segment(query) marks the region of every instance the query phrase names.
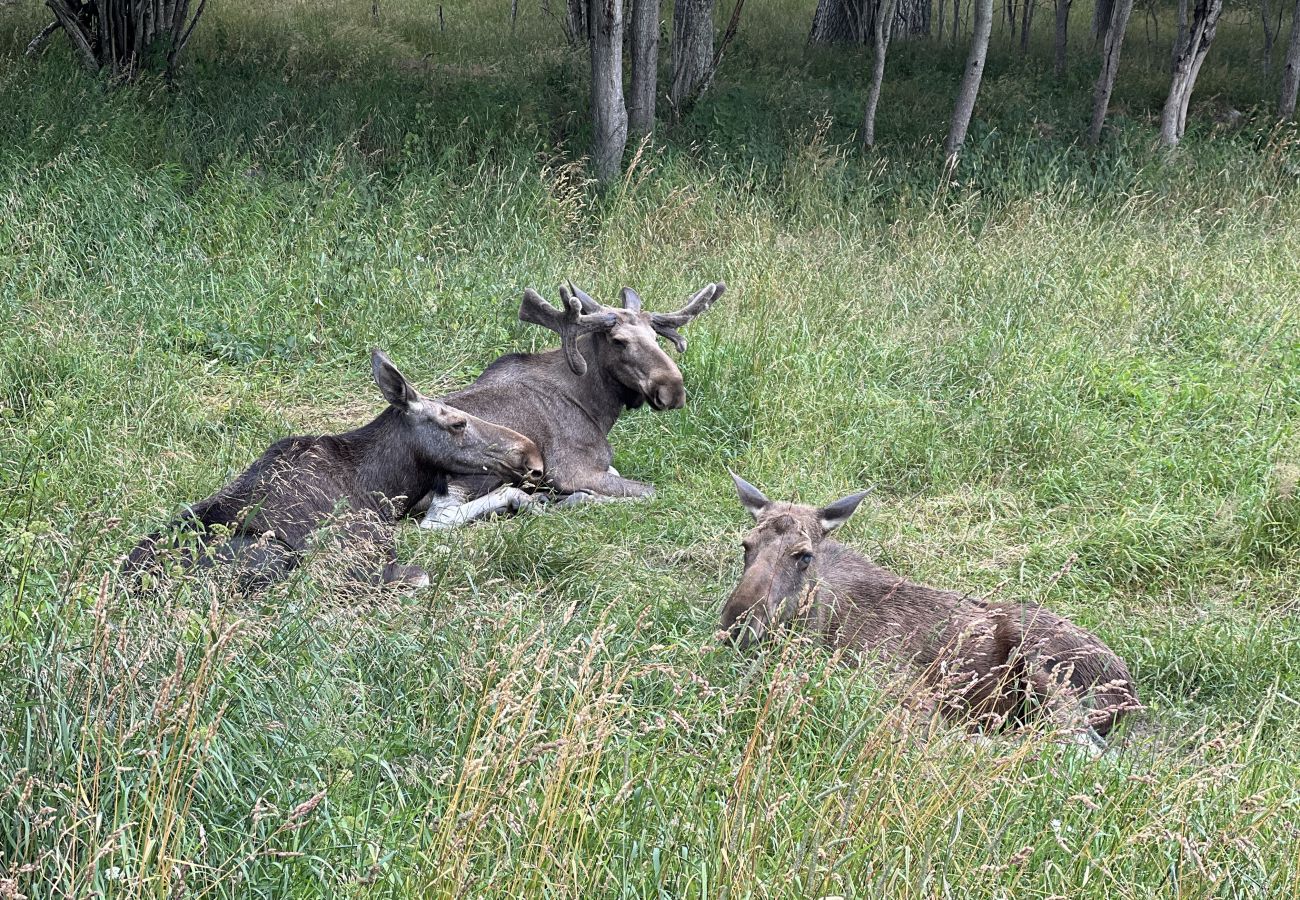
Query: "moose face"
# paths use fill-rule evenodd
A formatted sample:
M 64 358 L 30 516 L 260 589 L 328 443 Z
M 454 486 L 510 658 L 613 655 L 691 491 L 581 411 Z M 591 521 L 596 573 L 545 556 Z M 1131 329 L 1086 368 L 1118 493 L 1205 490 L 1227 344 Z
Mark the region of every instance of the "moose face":
M 541 452 L 529 438 L 512 430 L 475 417 L 434 399 L 423 396 L 402 374 L 381 350 L 372 351 L 372 374 L 389 405 L 400 413 L 402 432 L 418 462 L 438 467 L 454 474 L 476 474 L 489 473 L 502 478 L 537 483 L 543 478 L 544 462 Z
M 604 372 L 620 386 L 625 396 L 627 406 L 634 408 L 646 402 L 655 410 L 679 409 L 685 405 L 686 396 L 683 376 L 674 362 L 659 345 L 649 314 L 624 309 L 612 312 L 616 322 L 607 330 L 596 334 L 595 338 L 599 363 Z
M 817 557 L 826 537 L 850 518 L 867 492 L 853 494 L 822 508 L 770 501 L 756 488 L 732 473 L 741 502 L 755 519 L 755 527 L 744 536 L 745 567 L 741 579 L 724 605 L 721 624 L 729 639 L 742 649 L 763 640 L 775 627 L 798 618 L 806 593 L 815 586 Z
M 526 291 L 520 310 L 520 319 L 558 332 L 569 367 L 578 375 L 586 375 L 589 363 L 577 345 L 579 336 L 592 335 L 596 363 L 602 375 L 617 385 L 626 405 L 633 408 L 647 402 L 657 411 L 684 407 L 686 396 L 682 374 L 674 362 L 659 346 L 657 337 L 671 341 L 679 352 L 684 352 L 687 343 L 678 330 L 710 307 L 725 291 L 724 284 L 711 284 L 695 294 L 681 310 L 670 314 L 644 312 L 638 292 L 626 287 L 621 290 L 622 308 L 606 307 L 576 287 L 560 288 L 562 308 L 554 308 L 530 288 Z

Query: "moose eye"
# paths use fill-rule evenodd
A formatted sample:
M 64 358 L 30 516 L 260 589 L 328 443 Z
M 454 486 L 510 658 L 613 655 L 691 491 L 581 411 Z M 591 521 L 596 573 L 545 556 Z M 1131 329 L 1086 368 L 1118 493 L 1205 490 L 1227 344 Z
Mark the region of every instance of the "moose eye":
M 448 431 L 457 434 L 464 432 L 467 426 L 467 420 L 462 418 L 463 419 L 457 419 L 448 424 Z
M 810 565 L 814 558 L 813 554 L 809 552 L 801 552 L 796 557 L 796 566 L 801 570 L 806 569 Z

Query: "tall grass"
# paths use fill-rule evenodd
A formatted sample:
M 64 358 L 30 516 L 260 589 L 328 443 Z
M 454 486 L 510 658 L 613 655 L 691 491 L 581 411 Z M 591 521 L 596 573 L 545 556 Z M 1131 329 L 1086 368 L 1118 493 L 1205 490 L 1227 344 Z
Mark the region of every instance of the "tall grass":
M 1164 48 L 1127 47 L 1111 132 L 1097 154 L 1076 146 L 1094 70 L 1076 8 L 1077 61 L 1061 86 L 1048 76 L 1045 34 L 1028 59 L 995 47 L 966 157 L 947 177 L 937 151 L 962 52 L 925 43 L 892 50 L 874 155 L 853 150 L 868 61 L 856 51 L 803 47 L 810 2 L 753 8 L 713 90 L 685 123 L 646 146 L 622 182 L 600 193 L 584 179 L 583 59 L 561 47 L 558 24 L 527 8 L 512 39 L 505 4 L 446 5 L 444 33 L 428 4 L 340 2 L 269 7 L 232 1 L 212 6 L 175 89 L 150 80 L 107 92 L 57 46 L 35 63 L 20 58 L 38 7 L 6 8 L 0 34 L 0 820 L 0 897 L 560 896 L 1283 897 L 1300 891 L 1300 625 L 1300 332 L 1300 152 L 1296 130 L 1269 124 L 1245 22 L 1229 21 L 1208 61 L 1183 150 L 1172 159 L 1153 153 L 1150 117 L 1162 98 Z M 409 595 L 345 586 L 323 565 L 255 599 L 232 596 L 219 581 L 180 578 L 158 596 L 127 597 L 111 575 L 116 557 L 181 504 L 209 494 L 279 435 L 357 425 L 381 407 L 364 362 L 380 344 L 431 394 L 466 383 L 499 353 L 552 343 L 514 318 L 521 290 L 570 278 L 607 297 L 625 282 L 665 309 L 708 280 L 728 281 L 726 300 L 689 328 L 684 412 L 629 414 L 614 430 L 618 469 L 659 486 L 654 501 L 521 516 L 441 535 L 402 529 L 402 554 L 433 572 L 434 589 Z M 1042 729 L 980 745 L 912 723 L 892 689 L 796 637 L 749 657 L 715 643 L 721 601 L 738 572 L 744 515 L 731 493 L 727 465 L 777 496 L 818 501 L 876 484 L 844 538 L 882 563 L 938 585 L 1045 604 L 1094 629 L 1130 663 L 1147 708 L 1097 762 Z M 1240 129 L 1215 125 L 1216 109 L 1246 110 Z

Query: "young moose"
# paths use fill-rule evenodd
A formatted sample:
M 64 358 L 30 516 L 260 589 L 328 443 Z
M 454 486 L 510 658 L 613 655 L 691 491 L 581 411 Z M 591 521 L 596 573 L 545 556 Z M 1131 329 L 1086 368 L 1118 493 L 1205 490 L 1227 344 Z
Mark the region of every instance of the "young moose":
M 810 625 L 831 645 L 899 667 L 922 681 L 930 708 L 966 718 L 984 728 L 1021 721 L 1036 709 L 1075 731 L 1080 741 L 1098 748 L 1119 717 L 1139 704 L 1126 664 L 1094 635 L 1035 604 L 987 603 L 958 593 L 920 585 L 882 568 L 827 536 L 851 517 L 866 493 L 853 494 L 822 508 L 770 501 L 758 489 L 732 473 L 741 502 L 757 522 L 743 540 L 746 569 L 724 607 L 721 624 L 730 639 L 743 648 L 763 639 L 774 627 L 793 620 Z
M 641 299 L 630 287 L 621 289 L 622 308 L 606 307 L 575 287 L 560 289 L 562 308 L 555 308 L 531 288 L 525 291 L 518 318 L 554 331 L 561 337 L 561 349 L 535 354 L 508 354 L 492 363 L 473 384 L 447 397 L 456 407 L 520 431 L 535 441 L 545 455 L 547 489 L 568 504 L 599 500 L 644 497 L 653 494 L 653 485 L 621 477 L 611 466 L 612 449 L 606 437 L 623 410 L 647 404 L 657 410 L 680 409 L 687 398 L 682 373 L 656 340 L 662 336 L 683 353 L 687 343 L 678 331 L 723 296 L 724 284 L 708 284 L 674 314 L 644 312 Z M 449 487 L 430 497 L 423 528 L 448 528 L 506 509 L 514 510 L 532 501 L 530 495 L 489 475 L 453 478 Z
M 245 587 L 262 587 L 284 576 L 300 563 L 314 533 L 338 512 L 337 534 L 367 561 L 356 574 L 368 581 L 400 582 L 419 587 L 429 584 L 428 574 L 418 567 L 398 564 L 389 523 L 404 512 L 411 501 L 444 484 L 449 476 L 487 472 L 493 478 L 540 480 L 544 461 L 534 442 L 516 432 L 481 420 L 421 394 L 379 349 L 372 351 L 372 374 L 389 406 L 376 419 L 358 429 L 339 435 L 285 437 L 275 443 L 245 471 L 211 497 L 192 505 L 172 526 L 143 539 L 126 558 L 125 571 L 137 574 L 153 566 L 160 551 L 173 546 L 176 534 L 189 532 L 200 546 L 180 547 L 177 554 L 187 567 L 234 563 Z

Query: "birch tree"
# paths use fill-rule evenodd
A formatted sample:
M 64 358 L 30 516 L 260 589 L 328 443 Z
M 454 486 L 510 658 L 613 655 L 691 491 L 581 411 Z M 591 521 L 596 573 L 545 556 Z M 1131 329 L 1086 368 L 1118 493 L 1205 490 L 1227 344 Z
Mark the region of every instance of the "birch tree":
M 633 0 L 630 42 L 631 65 L 630 96 L 628 102 L 628 127 L 631 134 L 640 137 L 652 132 L 655 126 L 659 37 L 660 0 Z
M 166 72 L 173 75 L 180 54 L 187 44 L 206 6 L 206 0 L 201 0 L 194 6 L 186 0 L 48 0 L 46 4 L 55 21 L 41 31 L 28 46 L 28 55 L 35 55 L 52 35 L 60 29 L 64 32 L 83 66 L 91 72 L 105 72 L 112 78 L 131 79 L 138 74 L 149 51 L 159 45 L 166 47 Z
M 878 5 L 874 16 L 873 39 L 873 72 L 864 113 L 862 144 L 866 149 L 875 146 L 875 119 L 884 76 L 886 56 L 889 43 L 898 0 L 878 0 Z
M 1300 0 L 1297 0 L 1293 16 L 1289 42 L 1283 64 L 1279 102 L 1279 114 L 1282 119 L 1288 120 L 1294 118 L 1297 101 L 1297 94 L 1300 87 Z
M 592 0 L 590 10 L 591 102 L 594 137 L 592 157 L 597 180 L 605 182 L 617 176 L 621 171 L 628 130 L 628 117 L 623 94 L 623 15 L 622 0 Z
M 669 96 L 674 118 L 679 118 L 690 106 L 698 94 L 706 85 L 712 69 L 714 37 L 713 14 L 714 0 L 674 0 L 672 51 L 672 79 Z
M 1064 78 L 1067 62 L 1068 26 L 1072 0 L 1055 0 L 1054 66 L 1054 73 L 1057 79 Z
M 1177 145 L 1184 133 L 1189 104 L 1197 77 L 1214 38 L 1223 9 L 1223 0 L 1195 0 L 1187 30 L 1175 54 L 1170 90 L 1161 115 L 1159 141 L 1162 147 L 1171 148 Z
M 1089 142 L 1094 145 L 1099 143 L 1110 100 L 1118 71 L 1121 49 L 1135 0 L 1116 0 L 1112 8 L 1112 19 L 1105 32 L 1101 67 L 1094 90 L 1092 116 L 1088 136 Z
M 962 80 L 960 85 L 944 147 L 945 157 L 951 161 L 955 158 L 964 142 L 983 75 L 992 25 L 993 11 L 993 0 L 974 0 L 974 20 L 972 40 Z

